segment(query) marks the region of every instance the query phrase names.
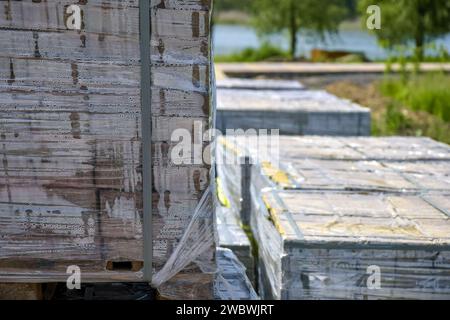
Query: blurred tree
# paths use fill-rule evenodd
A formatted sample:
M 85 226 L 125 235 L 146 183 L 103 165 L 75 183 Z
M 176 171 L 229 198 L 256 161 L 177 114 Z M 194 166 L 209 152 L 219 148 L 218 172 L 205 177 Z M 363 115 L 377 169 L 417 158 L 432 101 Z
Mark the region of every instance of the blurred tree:
M 381 9 L 381 30 L 373 30 L 383 46 L 390 48 L 396 45 L 406 45 L 412 41 L 415 45 L 415 51 L 416 57 L 421 61 L 424 57 L 424 48 L 426 44 L 438 37 L 447 34 L 450 30 L 450 0 L 359 0 L 359 10 L 364 17 L 367 17 L 367 8 L 371 5 L 378 5 Z M 363 19 L 364 24 L 367 19 Z
M 346 5 L 348 9 L 348 18 L 353 19 L 358 17 L 358 6 L 357 4 L 358 0 L 346 0 Z
M 288 29 L 290 42 L 290 55 L 294 60 L 297 47 L 297 35 L 300 30 L 307 30 L 322 37 L 327 33 L 332 33 L 337 32 L 340 24 L 344 19 L 348 17 L 347 0 L 255 0 L 251 2 L 255 28 L 262 34 L 279 32 Z
M 251 2 L 256 0 L 214 0 L 213 3 L 213 14 L 211 22 L 211 26 L 214 30 L 217 20 L 217 16 L 221 13 L 228 12 L 228 11 L 249 13 L 251 5 Z
M 248 10 L 250 6 L 251 0 L 214 0 L 214 9 L 218 11 L 232 11 L 230 10 L 239 11 L 248 11 Z

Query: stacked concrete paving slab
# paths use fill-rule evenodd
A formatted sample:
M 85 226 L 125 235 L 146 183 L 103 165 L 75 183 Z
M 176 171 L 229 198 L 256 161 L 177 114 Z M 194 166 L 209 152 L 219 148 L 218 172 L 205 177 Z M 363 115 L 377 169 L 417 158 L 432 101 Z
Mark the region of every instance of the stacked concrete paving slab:
M 279 129 L 281 134 L 288 135 L 318 135 L 341 136 L 365 136 L 370 135 L 370 111 L 349 101 L 340 99 L 324 91 L 314 90 L 306 90 L 296 82 L 277 80 L 248 80 L 232 80 L 226 79 L 218 82 L 217 99 L 217 128 L 224 132 L 228 129 Z
M 308 91 L 297 81 L 266 79 L 248 79 L 226 78 L 217 82 L 218 105 L 217 128 L 225 134 L 227 129 L 280 129 L 281 134 L 368 135 L 370 131 L 370 114 L 368 110 L 337 98 L 322 91 Z M 226 176 L 220 174 L 221 166 L 219 166 L 218 171 L 224 184 L 234 185 L 232 189 L 239 192 L 226 195 L 233 198 L 237 207 L 231 208 L 222 207 L 217 210 L 217 216 L 220 246 L 232 249 L 247 268 L 247 274 L 254 283 L 254 264 L 250 242 L 242 228 L 243 223 L 240 216 L 240 185 L 235 185 L 236 181 L 228 180 Z M 226 170 L 234 170 L 229 166 Z
M 245 271 L 252 284 L 255 285 L 255 262 L 250 241 L 244 230 L 245 227 L 242 222 L 239 216 L 234 213 L 232 209 L 219 205 L 216 209 L 217 226 L 219 246 L 222 248 L 230 249 L 234 253 L 245 268 Z
M 357 138 L 293 137 L 281 136 L 279 144 L 279 158 L 269 155 L 255 159 L 251 168 L 251 207 L 250 214 L 251 226 L 259 247 L 259 287 L 262 298 L 294 299 L 450 299 L 450 147 L 425 138 Z M 222 152 L 240 156 L 257 156 L 257 140 L 242 138 L 228 139 L 218 145 Z M 243 170 L 228 171 L 225 165 L 221 175 L 229 175 L 228 179 L 240 180 Z M 225 185 L 228 195 L 236 191 L 229 188 Z M 379 276 L 380 283 L 370 275 Z
M 230 78 L 225 78 L 217 81 L 217 89 L 237 89 L 260 90 L 297 90 L 304 89 L 304 86 L 300 82 L 296 81 L 287 80 L 269 79 L 252 79 Z
M 232 250 L 223 248 L 218 248 L 217 253 L 218 271 L 215 284 L 215 294 L 217 299 L 222 300 L 258 300 L 259 298 L 246 274 L 245 266 L 240 261 L 233 252 Z
M 151 28 L 140 32 L 140 19 L 145 1 L 131 0 L 101 0 L 79 1 L 55 0 L 51 1 L 1 1 L 0 15 L 0 173 L 0 282 L 46 282 L 67 281 L 67 266 L 77 265 L 81 268 L 84 282 L 143 281 L 144 236 L 152 230 L 153 266 L 154 273 L 163 269 L 179 244 L 210 181 L 210 165 L 176 165 L 170 161 L 172 130 L 184 128 L 192 134 L 196 123 L 201 123 L 205 130 L 209 128 L 213 113 L 211 94 L 210 15 L 210 0 L 182 0 L 150 1 Z M 213 298 L 213 277 L 212 273 L 203 273 L 196 264 L 191 264 L 160 287 L 160 294 L 169 298 Z M 151 66 L 151 87 L 142 90 L 151 93 L 152 116 L 142 121 L 141 90 L 141 69 Z M 152 187 L 143 191 L 143 138 L 152 141 Z M 153 219 L 151 228 L 143 228 L 143 199 L 151 199 Z M 203 263 L 215 267 L 215 246 L 211 243 L 203 256 Z M 202 220 L 202 230 L 213 238 L 213 212 Z M 153 124 L 152 136 L 143 137 L 142 123 Z M 150 61 L 144 67 L 140 49 L 148 46 Z M 140 41 L 151 30 L 151 41 L 142 45 Z M 76 31 L 68 23 L 74 19 L 81 19 Z
M 223 248 L 231 249 L 246 268 L 246 272 L 251 282 L 256 286 L 255 263 L 255 258 L 253 254 L 253 250 L 250 239 L 244 229 L 249 227 L 249 221 L 242 219 L 241 215 L 242 209 L 241 205 L 242 201 L 242 191 L 241 167 L 233 164 L 229 165 L 222 163 L 217 163 L 216 167 L 217 173 L 217 188 L 219 197 L 219 203 L 216 209 L 216 216 L 219 246 Z M 217 159 L 224 158 L 223 148 L 217 148 Z

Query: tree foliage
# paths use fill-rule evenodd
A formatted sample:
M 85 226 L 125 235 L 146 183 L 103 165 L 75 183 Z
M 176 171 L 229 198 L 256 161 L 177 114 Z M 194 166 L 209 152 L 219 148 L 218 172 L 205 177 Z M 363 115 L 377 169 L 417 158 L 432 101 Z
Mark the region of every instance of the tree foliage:
M 392 48 L 396 45 L 406 45 L 414 42 L 417 56 L 419 59 L 423 59 L 423 55 L 425 45 L 436 38 L 450 32 L 450 0 L 359 0 L 359 9 L 363 17 L 367 17 L 366 11 L 368 6 L 373 5 L 378 5 L 381 9 L 381 29 L 374 31 L 380 42 L 383 46 Z M 367 20 L 363 19 L 364 24 Z
M 214 0 L 214 9 L 219 12 L 222 11 L 241 11 L 245 12 L 249 10 L 252 1 L 259 1 L 257 0 Z
M 327 33 L 337 32 L 340 24 L 348 15 L 347 7 L 349 0 L 254 0 L 252 3 L 252 11 L 254 19 L 254 24 L 257 30 L 262 34 L 273 33 L 288 30 L 290 41 L 290 49 L 291 57 L 294 59 L 297 45 L 297 35 L 300 30 L 308 30 L 319 36 L 323 36 Z

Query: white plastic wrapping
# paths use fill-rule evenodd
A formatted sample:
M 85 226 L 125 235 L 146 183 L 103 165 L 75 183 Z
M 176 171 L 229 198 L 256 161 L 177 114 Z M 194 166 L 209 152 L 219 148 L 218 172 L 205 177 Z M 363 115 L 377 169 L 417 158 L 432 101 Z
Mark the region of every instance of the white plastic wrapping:
M 151 69 L 151 113 L 152 141 L 152 178 L 150 190 L 143 190 L 143 167 L 141 85 L 141 67 L 140 0 L 97 0 L 81 1 L 53 0 L 49 1 L 1 1 L 0 18 L 0 85 L 0 224 L 0 282 L 66 282 L 67 266 L 75 265 L 81 268 L 83 282 L 143 281 L 143 238 L 148 231 L 143 227 L 143 196 L 152 201 L 152 266 L 161 295 L 176 298 L 190 297 L 213 298 L 214 266 L 215 262 L 214 219 L 211 185 L 215 182 L 210 163 L 176 165 L 170 153 L 176 142 L 171 140 L 173 131 L 182 127 L 192 136 L 196 124 L 200 123 L 205 131 L 213 127 L 215 106 L 212 94 L 214 90 L 210 29 L 211 1 L 149 0 L 151 22 L 150 47 Z M 67 25 L 70 15 L 66 8 L 73 5 L 79 11 L 82 21 L 75 30 Z
M 179 244 L 172 254 L 167 262 L 161 270 L 153 276 L 152 285 L 158 287 L 165 282 L 169 280 L 181 271 L 192 262 L 196 264 L 203 273 L 210 273 L 212 274 L 216 272 L 216 266 L 214 262 L 211 258 L 210 248 L 215 245 L 215 233 L 210 231 L 214 230 L 213 207 L 213 194 L 209 188 L 203 195 Z
M 217 107 L 218 117 L 217 127 L 223 131 L 230 129 L 279 129 L 281 134 L 290 135 L 354 136 L 370 136 L 370 110 L 348 101 L 340 99 L 324 91 L 287 88 L 283 89 L 270 88 L 267 83 L 268 90 L 263 90 L 257 87 L 251 87 L 251 81 L 247 88 L 242 84 L 236 83 L 236 87 L 226 85 L 218 90 L 218 103 Z
M 215 294 L 217 299 L 222 300 L 260 300 L 254 289 L 251 283 L 247 277 L 245 267 L 231 250 L 222 248 L 219 248 L 217 252 L 218 270 L 215 286 Z
M 449 198 L 450 149 L 447 145 L 420 138 L 348 138 L 290 137 L 280 136 L 280 157 L 262 157 L 251 166 L 251 225 L 259 250 L 259 292 L 262 298 L 292 299 L 448 299 L 450 295 L 450 210 Z M 248 139 L 234 138 L 220 144 L 224 153 L 257 155 L 257 143 L 248 143 Z M 381 288 L 374 290 L 368 282 L 370 271 L 381 269 Z M 228 180 L 241 179 L 236 168 L 229 170 L 224 165 L 222 174 L 229 174 Z

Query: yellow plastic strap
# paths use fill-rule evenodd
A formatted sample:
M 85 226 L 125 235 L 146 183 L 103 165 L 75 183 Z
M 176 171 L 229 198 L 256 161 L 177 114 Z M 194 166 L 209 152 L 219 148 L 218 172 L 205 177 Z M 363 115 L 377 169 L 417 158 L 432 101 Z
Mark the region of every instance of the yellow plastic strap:
M 277 168 L 273 167 L 271 163 L 266 161 L 262 162 L 261 166 L 264 173 L 266 175 L 274 182 L 282 187 L 290 187 L 292 186 L 291 182 L 287 173 Z
M 216 178 L 217 192 L 217 196 L 219 201 L 222 206 L 227 208 L 231 208 L 231 205 L 229 200 L 226 196 L 224 192 L 224 191 L 221 179 L 218 177 Z

